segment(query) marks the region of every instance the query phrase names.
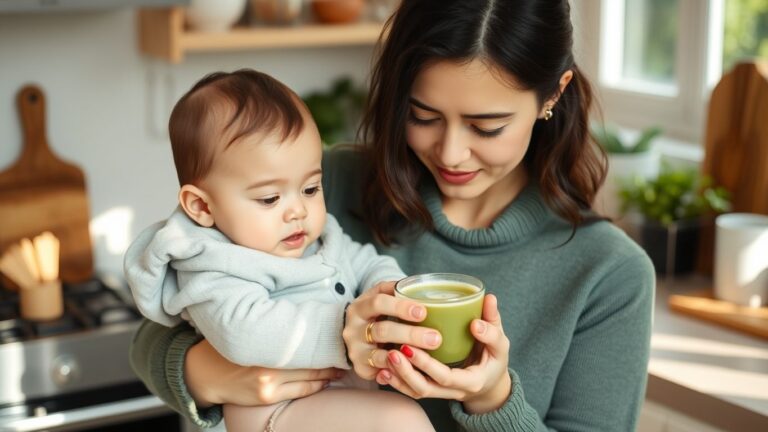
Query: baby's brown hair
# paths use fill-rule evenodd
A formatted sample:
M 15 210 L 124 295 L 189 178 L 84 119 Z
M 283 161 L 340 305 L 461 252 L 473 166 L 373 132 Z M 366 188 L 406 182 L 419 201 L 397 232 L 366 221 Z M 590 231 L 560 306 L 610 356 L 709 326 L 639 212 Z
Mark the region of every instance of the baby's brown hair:
M 294 137 L 302 132 L 304 125 L 301 109 L 301 99 L 285 85 L 268 75 L 251 69 L 241 69 L 230 73 L 217 72 L 207 75 L 195 84 L 176 104 L 170 116 L 169 131 L 174 161 L 180 185 L 197 183 L 207 175 L 212 166 L 217 153 L 225 150 L 239 139 L 257 133 L 279 133 L 282 141 Z M 226 132 L 228 139 L 220 149 L 216 147 Z M 227 119 L 222 117 L 232 113 Z

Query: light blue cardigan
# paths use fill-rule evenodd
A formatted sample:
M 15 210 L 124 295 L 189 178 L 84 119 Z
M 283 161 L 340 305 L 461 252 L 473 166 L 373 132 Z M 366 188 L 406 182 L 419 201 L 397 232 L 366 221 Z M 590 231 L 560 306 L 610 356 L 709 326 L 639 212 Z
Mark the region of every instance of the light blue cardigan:
M 311 246 L 302 258 L 278 257 L 234 244 L 217 229 L 200 227 L 178 207 L 168 220 L 152 225 L 141 233 L 126 252 L 124 263 L 126 278 L 141 314 L 154 321 L 171 328 L 185 319 L 191 322 L 219 353 L 234 363 L 277 368 L 317 368 L 334 367 L 348 369 L 341 332 L 344 306 L 356 296 L 381 281 L 398 280 L 404 276 L 393 258 L 377 254 L 373 245 L 361 245 L 343 233 L 336 219 L 329 214 L 320 240 Z

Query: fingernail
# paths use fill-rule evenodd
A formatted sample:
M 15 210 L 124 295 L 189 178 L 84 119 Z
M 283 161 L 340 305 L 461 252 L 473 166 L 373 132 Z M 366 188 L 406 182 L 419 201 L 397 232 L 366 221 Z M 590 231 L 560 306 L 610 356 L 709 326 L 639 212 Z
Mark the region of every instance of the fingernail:
M 475 325 L 476 331 L 476 333 L 480 334 L 484 334 L 486 330 L 487 327 L 485 322 L 483 321 L 476 321 Z
M 407 345 L 405 345 L 405 344 L 401 346 L 400 350 L 408 359 L 413 358 L 414 353 L 411 348 Z
M 420 320 L 424 317 L 425 311 L 423 307 L 417 306 L 413 306 L 411 309 L 411 314 L 413 318 Z
M 388 358 L 390 362 L 396 365 L 399 365 L 400 363 L 400 359 L 398 355 L 394 352 L 390 352 L 389 354 L 388 352 Z
M 389 382 L 392 376 L 389 370 L 382 370 L 380 374 L 380 375 L 384 382 Z
M 424 341 L 427 345 L 434 346 L 439 344 L 440 340 L 440 336 L 435 332 L 428 332 L 424 334 Z

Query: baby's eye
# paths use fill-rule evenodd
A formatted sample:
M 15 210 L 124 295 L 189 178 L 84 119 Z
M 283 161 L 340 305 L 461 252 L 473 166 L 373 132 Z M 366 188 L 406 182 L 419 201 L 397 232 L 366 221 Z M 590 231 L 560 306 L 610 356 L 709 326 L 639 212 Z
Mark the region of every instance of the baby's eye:
M 279 198 L 280 198 L 279 195 L 275 195 L 270 197 L 257 199 L 254 201 L 256 201 L 260 204 L 266 206 L 271 206 L 278 202 Z
M 317 194 L 317 193 L 320 189 L 320 185 L 316 185 L 304 189 L 304 195 L 307 196 L 311 197 Z

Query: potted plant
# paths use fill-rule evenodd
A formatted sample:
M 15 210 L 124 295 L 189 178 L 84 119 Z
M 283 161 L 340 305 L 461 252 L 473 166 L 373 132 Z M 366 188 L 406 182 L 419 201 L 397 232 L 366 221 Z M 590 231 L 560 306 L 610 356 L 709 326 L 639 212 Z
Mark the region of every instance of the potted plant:
M 364 90 L 355 85 L 349 77 L 340 77 L 333 82 L 329 89 L 310 93 L 302 97 L 317 125 L 322 140 L 325 145 L 331 145 L 341 142 L 352 142 L 359 123 L 366 94 Z
M 729 193 L 723 188 L 713 186 L 711 178 L 702 176 L 694 169 L 673 169 L 665 165 L 658 176 L 652 179 L 635 176 L 624 184 L 620 190 L 622 213 L 633 209 L 641 215 L 640 243 L 649 255 L 658 273 L 673 275 L 689 273 L 693 270 L 696 259 L 699 241 L 699 232 L 704 220 L 730 209 Z
M 606 151 L 608 158 L 608 171 L 605 182 L 596 198 L 595 207 L 597 211 L 615 220 L 619 219 L 622 215 L 620 209 L 619 189 L 623 180 L 636 176 L 640 176 L 644 178 L 653 178 L 658 174 L 659 166 L 659 157 L 652 145 L 654 141 L 663 131 L 657 127 L 650 127 L 633 136 L 632 134 L 620 134 L 616 125 L 596 124 L 591 127 L 594 140 Z

